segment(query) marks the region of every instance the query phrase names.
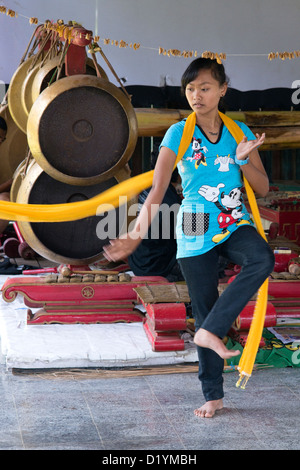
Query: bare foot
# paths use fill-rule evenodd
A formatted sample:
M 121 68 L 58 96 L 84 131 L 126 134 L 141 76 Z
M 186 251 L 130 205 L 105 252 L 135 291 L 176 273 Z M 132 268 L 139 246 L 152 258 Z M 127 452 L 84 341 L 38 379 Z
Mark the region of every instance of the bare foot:
M 215 351 L 220 357 L 224 359 L 228 359 L 232 357 L 240 354 L 240 350 L 228 350 L 223 342 L 220 338 L 204 329 L 200 328 L 195 334 L 194 339 L 195 344 L 199 346 L 211 349 Z
M 222 398 L 217 400 L 207 401 L 203 406 L 195 410 L 194 413 L 197 416 L 203 418 L 211 418 L 214 416 L 215 412 L 222 409 L 223 407 L 223 402 Z

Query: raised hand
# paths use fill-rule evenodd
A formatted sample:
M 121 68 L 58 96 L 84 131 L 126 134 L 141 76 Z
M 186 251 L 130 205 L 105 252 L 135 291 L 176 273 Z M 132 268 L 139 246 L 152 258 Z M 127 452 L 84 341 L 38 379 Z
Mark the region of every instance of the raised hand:
M 238 145 L 236 151 L 236 156 L 238 160 L 242 160 L 246 159 L 251 152 L 256 149 L 261 145 L 262 145 L 265 139 L 265 133 L 264 133 L 260 136 L 257 132 L 256 137 L 256 139 L 252 140 L 248 140 L 246 136 L 244 136 L 242 140 Z

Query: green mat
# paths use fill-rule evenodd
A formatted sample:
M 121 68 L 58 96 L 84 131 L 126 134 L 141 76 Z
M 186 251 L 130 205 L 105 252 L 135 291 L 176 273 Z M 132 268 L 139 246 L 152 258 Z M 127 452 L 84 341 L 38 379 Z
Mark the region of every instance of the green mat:
M 300 367 L 300 342 L 293 341 L 286 344 L 279 339 L 271 332 L 266 327 L 263 331 L 263 337 L 265 340 L 266 346 L 258 350 L 255 362 L 256 365 L 262 364 L 279 368 L 282 367 Z M 226 347 L 229 349 L 238 349 L 243 352 L 243 347 L 238 343 L 229 338 Z M 238 365 L 240 356 L 231 358 L 229 366 Z

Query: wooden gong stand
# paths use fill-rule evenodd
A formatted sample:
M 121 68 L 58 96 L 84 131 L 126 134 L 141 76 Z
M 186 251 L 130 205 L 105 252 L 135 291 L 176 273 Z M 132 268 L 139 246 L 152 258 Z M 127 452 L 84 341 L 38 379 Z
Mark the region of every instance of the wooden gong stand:
M 185 306 L 183 302 L 167 303 L 161 307 L 157 305 L 154 310 L 158 313 L 151 313 L 153 309 L 145 303 L 136 289 L 147 286 L 161 286 L 168 285 L 167 290 L 172 286 L 165 278 L 157 276 L 133 277 L 125 273 L 105 270 L 91 270 L 89 265 L 62 265 L 57 268 L 49 268 L 24 272 L 25 276 L 12 279 L 7 279 L 2 288 L 3 299 L 7 302 L 13 302 L 18 294 L 22 295 L 27 308 L 27 324 L 70 323 L 103 323 L 126 322 L 143 322 L 145 333 L 151 344 L 153 350 L 184 350 L 184 342 L 180 338 L 178 330 L 185 327 Z M 76 26 L 72 31 L 72 39 L 69 44 L 65 44 L 65 73 L 67 77 L 79 75 L 83 76 L 86 72 L 86 59 L 85 46 L 90 45 L 91 32 Z M 133 130 L 137 132 L 137 127 L 129 109 L 128 116 Z M 135 307 L 142 302 L 147 310 L 146 316 Z M 93 51 L 92 56 L 96 69 L 97 77 L 101 79 L 101 67 L 97 67 Z M 127 91 L 123 89 L 126 100 L 130 100 Z M 118 98 L 126 109 L 124 98 Z M 155 327 L 155 316 L 157 317 L 159 326 Z M 134 137 L 130 136 L 130 142 L 134 145 Z M 33 274 L 44 274 L 40 277 Z M 105 84 L 105 89 L 110 86 Z

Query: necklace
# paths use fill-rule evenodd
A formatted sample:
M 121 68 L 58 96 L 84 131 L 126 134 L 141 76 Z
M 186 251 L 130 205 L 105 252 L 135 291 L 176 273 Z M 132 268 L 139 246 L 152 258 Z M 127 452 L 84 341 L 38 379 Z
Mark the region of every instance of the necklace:
M 215 136 L 213 137 L 219 136 L 220 131 L 222 124 L 222 122 L 219 123 L 218 120 L 214 125 L 208 126 L 204 125 L 204 123 L 202 127 L 200 123 L 198 124 L 201 128 L 205 132 L 210 135 Z M 207 127 L 214 128 L 216 128 L 217 126 L 218 130 L 216 132 L 208 130 Z

